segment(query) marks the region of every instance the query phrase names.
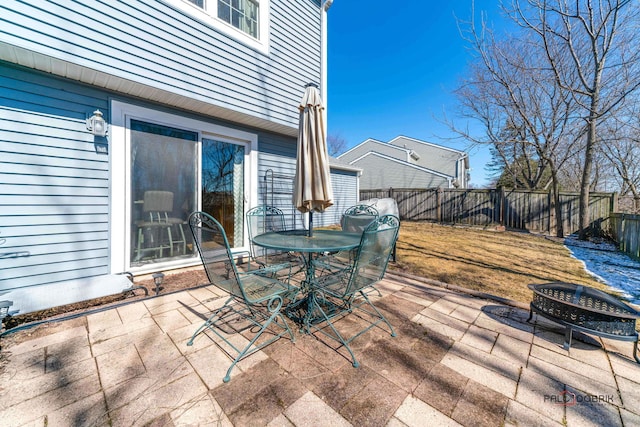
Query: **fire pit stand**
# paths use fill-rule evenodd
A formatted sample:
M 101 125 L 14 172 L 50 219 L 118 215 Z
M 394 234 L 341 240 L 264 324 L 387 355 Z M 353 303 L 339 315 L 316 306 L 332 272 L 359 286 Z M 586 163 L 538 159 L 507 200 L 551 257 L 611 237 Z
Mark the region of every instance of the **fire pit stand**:
M 612 296 L 594 288 L 570 283 L 555 282 L 544 284 L 532 284 L 528 286 L 533 292 L 533 299 L 530 305 L 531 312 L 528 321 L 532 319 L 534 312 L 552 321 L 565 326 L 565 336 L 564 349 L 569 350 L 572 338 L 572 331 L 575 330 L 607 338 L 626 341 L 634 341 L 633 355 L 636 362 L 640 363 L 638 355 L 638 333 L 636 329 L 636 321 L 640 316 L 640 312 Z

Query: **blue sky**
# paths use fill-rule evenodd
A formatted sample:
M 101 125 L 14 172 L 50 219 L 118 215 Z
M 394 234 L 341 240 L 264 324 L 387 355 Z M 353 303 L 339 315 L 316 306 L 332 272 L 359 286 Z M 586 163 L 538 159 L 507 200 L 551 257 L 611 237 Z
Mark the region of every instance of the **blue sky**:
M 407 0 L 399 2 L 376 0 L 363 1 L 347 0 L 335 0 L 328 12 L 328 133 L 341 136 L 350 148 L 370 137 L 387 142 L 400 134 L 470 152 L 471 183 L 478 188 L 487 183 L 488 177 L 484 165 L 491 159 L 486 148 L 468 148 L 465 142 L 449 140 L 454 135 L 440 120 L 445 110 L 448 117 L 455 117 L 456 101 L 452 93 L 465 73 L 471 55 L 458 31 L 456 19 L 469 20 L 472 12 L 471 0 Z M 499 20 L 497 0 L 475 0 L 476 17 L 481 10 L 489 14 L 490 19 Z

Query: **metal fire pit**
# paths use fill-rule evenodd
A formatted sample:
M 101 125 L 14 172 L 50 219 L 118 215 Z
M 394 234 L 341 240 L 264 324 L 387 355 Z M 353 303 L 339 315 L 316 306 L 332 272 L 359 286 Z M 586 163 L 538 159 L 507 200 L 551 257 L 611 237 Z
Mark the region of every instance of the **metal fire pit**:
M 567 283 L 556 282 L 545 284 L 532 284 L 528 286 L 533 292 L 533 299 L 530 305 L 531 312 L 528 321 L 532 318 L 534 312 L 550 320 L 565 326 L 565 337 L 564 350 L 570 349 L 573 329 L 579 331 L 611 339 L 627 341 L 634 341 L 634 347 L 633 354 L 636 361 L 640 364 L 640 359 L 637 354 L 638 342 L 638 333 L 636 329 L 636 321 L 640 316 L 640 312 L 619 300 L 599 290 L 585 286 Z

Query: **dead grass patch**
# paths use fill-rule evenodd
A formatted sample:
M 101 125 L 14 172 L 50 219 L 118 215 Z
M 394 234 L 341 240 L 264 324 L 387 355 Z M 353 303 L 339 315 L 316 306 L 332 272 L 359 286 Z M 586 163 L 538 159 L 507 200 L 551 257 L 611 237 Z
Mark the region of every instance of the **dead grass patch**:
M 597 281 L 586 272 L 581 262 L 570 256 L 569 250 L 561 243 L 540 235 L 509 231 L 501 232 L 466 227 L 446 226 L 431 223 L 402 221 L 397 248 L 397 262 L 389 266 L 392 269 L 527 303 L 531 301 L 531 292 L 526 286 L 531 283 L 541 283 L 555 281 L 571 282 L 607 290 L 607 286 Z

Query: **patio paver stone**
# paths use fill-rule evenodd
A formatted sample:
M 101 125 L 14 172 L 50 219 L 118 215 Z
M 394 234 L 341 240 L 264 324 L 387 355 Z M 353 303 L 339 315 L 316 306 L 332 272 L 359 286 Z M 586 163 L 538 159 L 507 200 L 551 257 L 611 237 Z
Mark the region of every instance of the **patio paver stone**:
M 225 297 L 214 287 L 201 287 L 104 309 L 78 318 L 52 323 L 35 331 L 25 330 L 3 337 L 0 359 L 0 418 L 2 425 L 102 425 L 231 426 L 258 425 L 296 427 L 308 426 L 373 426 L 408 427 L 430 425 L 477 426 L 565 425 L 569 427 L 597 425 L 626 426 L 640 425 L 640 366 L 631 358 L 631 344 L 579 335 L 569 352 L 563 349 L 563 328 L 542 319 L 527 324 L 528 313 L 521 304 L 509 305 L 464 294 L 417 279 L 389 274 L 379 285 L 383 298 L 372 292 L 371 298 L 392 324 L 398 336 L 393 337 L 383 324 L 356 338 L 351 345 L 361 365 L 354 369 L 349 353 L 336 342 L 318 333 L 304 336 L 292 322 L 296 343 L 284 338 L 242 360 L 233 370 L 230 383 L 221 381 L 232 361 L 219 345 L 221 340 L 205 330 L 189 347 L 185 342 L 212 310 L 224 303 Z M 361 329 L 364 320 L 353 314 L 334 322 L 336 327 L 347 336 Z M 236 344 L 248 343 L 246 334 L 230 333 L 229 338 Z M 561 400 L 576 395 L 576 402 Z

